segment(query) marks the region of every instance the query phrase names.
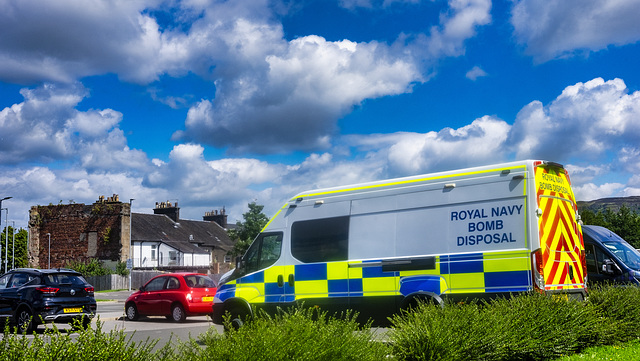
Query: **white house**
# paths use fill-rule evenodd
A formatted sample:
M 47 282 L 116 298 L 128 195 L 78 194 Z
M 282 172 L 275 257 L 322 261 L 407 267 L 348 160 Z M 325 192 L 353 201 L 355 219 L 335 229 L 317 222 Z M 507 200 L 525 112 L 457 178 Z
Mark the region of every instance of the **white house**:
M 179 208 L 167 202 L 155 205 L 154 214 L 145 214 L 133 213 L 131 221 L 131 235 L 133 255 L 133 268 L 179 269 L 181 267 L 190 267 L 209 268 L 215 265 L 224 264 L 227 268 L 231 266 L 231 258 L 227 255 L 233 245 L 224 228 L 216 222 L 210 221 L 179 220 Z

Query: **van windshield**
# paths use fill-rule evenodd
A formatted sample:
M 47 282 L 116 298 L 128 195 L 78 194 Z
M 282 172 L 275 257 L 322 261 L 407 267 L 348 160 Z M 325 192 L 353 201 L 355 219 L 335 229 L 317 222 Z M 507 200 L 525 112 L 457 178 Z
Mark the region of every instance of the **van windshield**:
M 625 242 L 603 242 L 604 246 L 608 249 L 621 261 L 633 270 L 640 271 L 640 252 L 633 248 Z

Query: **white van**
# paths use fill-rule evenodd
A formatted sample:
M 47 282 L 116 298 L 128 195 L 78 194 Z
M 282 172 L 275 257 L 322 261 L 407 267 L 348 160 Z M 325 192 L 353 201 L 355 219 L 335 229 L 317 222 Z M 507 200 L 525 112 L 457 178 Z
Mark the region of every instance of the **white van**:
M 541 161 L 523 161 L 303 192 L 291 198 L 269 222 L 237 264 L 236 269 L 222 276 L 213 304 L 214 323 L 222 323 L 222 315 L 228 311 L 235 322 L 240 323 L 243 317 L 252 317 L 252 307 L 270 312 L 303 301 L 305 306 L 317 306 L 330 311 L 356 310 L 365 319 L 382 320 L 419 299 L 440 303 L 446 298 L 460 299 L 495 296 L 533 290 L 545 293 L 561 292 L 577 298 L 585 298 L 585 256 L 576 204 L 567 172 L 562 165 Z

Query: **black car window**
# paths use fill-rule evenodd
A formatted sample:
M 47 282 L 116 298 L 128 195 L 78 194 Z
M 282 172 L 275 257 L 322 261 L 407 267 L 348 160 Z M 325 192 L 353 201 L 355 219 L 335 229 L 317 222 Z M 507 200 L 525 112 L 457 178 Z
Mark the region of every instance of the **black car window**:
M 69 285 L 80 286 L 85 285 L 86 282 L 83 277 L 73 274 L 58 273 L 54 274 L 47 274 L 45 277 L 47 285 L 54 285 L 52 286 L 61 285 Z
M 16 288 L 21 286 L 29 282 L 34 277 L 30 277 L 28 274 L 22 273 L 15 273 L 9 284 L 6 288 Z
M 4 289 L 8 287 L 7 286 L 12 275 L 13 274 L 8 274 L 1 277 L 0 278 L 0 289 Z
M 154 279 L 153 278 L 150 282 L 149 281 L 145 287 L 145 291 L 155 291 L 162 290 L 167 277 L 159 277 Z
M 169 277 L 169 278 L 166 285 L 166 289 L 179 289 L 180 287 L 180 283 L 178 279 L 174 277 Z

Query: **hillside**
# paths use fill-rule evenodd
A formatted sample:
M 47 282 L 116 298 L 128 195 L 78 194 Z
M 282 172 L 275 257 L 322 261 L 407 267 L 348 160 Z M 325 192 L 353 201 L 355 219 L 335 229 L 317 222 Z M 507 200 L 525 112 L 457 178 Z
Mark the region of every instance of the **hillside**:
M 596 200 L 590 201 L 578 201 L 578 207 L 579 211 L 586 209 L 590 209 L 594 212 L 603 211 L 610 208 L 613 212 L 617 212 L 623 204 L 625 205 L 633 211 L 636 212 L 640 212 L 640 196 L 633 196 L 631 197 L 622 197 L 604 198 Z

